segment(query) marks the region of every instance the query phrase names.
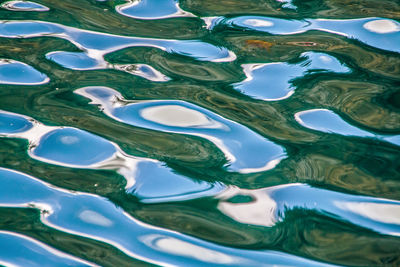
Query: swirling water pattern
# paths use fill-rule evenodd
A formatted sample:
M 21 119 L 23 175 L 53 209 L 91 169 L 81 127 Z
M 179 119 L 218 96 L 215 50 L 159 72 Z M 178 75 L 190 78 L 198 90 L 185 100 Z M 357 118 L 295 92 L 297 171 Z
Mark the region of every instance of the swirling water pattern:
M 257 1 L 222 0 L 125 0 L 49 0 L 0 2 L 0 266 L 129 266 L 144 265 L 179 266 L 338 266 L 399 266 L 400 258 L 400 4 L 390 0 L 316 1 L 261 0 Z

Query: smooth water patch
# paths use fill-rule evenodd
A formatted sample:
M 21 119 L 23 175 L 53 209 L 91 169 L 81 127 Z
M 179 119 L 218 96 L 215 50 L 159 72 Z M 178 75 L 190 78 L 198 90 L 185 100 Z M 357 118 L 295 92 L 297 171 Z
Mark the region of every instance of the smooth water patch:
M 250 96 L 254 98 L 269 101 L 281 100 L 287 98 L 294 93 L 295 87 L 292 82 L 296 79 L 310 74 L 317 73 L 335 72 L 336 73 L 349 73 L 350 69 L 343 64 L 339 62 L 336 58 L 324 53 L 310 52 L 306 52 L 300 55 L 301 61 L 295 64 L 284 63 L 282 62 L 276 63 L 254 64 L 243 64 L 242 67 L 247 78 L 243 81 L 232 85 L 234 88 L 242 93 Z
M 23 1 L 18 0 L 14 1 L 7 1 L 3 3 L 2 3 L 1 7 L 12 11 L 41 11 L 41 12 L 50 10 L 49 8 L 45 6 L 34 2 L 28 1 Z
M 396 135 L 386 136 L 372 133 L 358 128 L 350 124 L 344 120 L 338 115 L 331 111 L 326 109 L 314 109 L 312 110 L 308 110 L 296 113 L 295 116 L 296 120 L 303 126 L 307 128 L 322 132 L 353 136 L 366 137 L 375 138 L 389 142 L 400 146 L 400 135 Z
M 148 19 L 146 20 L 155 19 L 162 19 L 176 17 L 195 17 L 194 15 L 181 9 L 177 0 L 129 0 L 128 3 L 115 7 L 120 14 L 137 19 Z
M 380 18 L 368 18 L 340 20 L 336 19 L 318 19 L 292 20 L 268 17 L 254 16 L 242 16 L 233 18 L 220 20 L 213 26 L 220 25 L 225 25 L 229 27 L 239 28 L 258 31 L 276 35 L 288 35 L 297 34 L 313 30 L 322 31 L 345 36 L 350 39 L 356 39 L 366 44 L 376 48 L 396 52 L 400 52 L 400 47 L 396 44 L 400 43 L 400 23 L 392 19 Z
M 111 88 L 103 87 L 85 87 L 77 90 L 74 92 L 92 100 L 92 104 L 97 104 L 101 106 L 101 110 L 111 117 L 121 122 L 135 126 L 161 131 L 198 136 L 206 139 L 213 143 L 224 153 L 226 158 L 229 162 L 227 167 L 230 171 L 234 171 L 242 173 L 249 173 L 269 170 L 275 167 L 286 156 L 284 148 L 268 140 L 254 132 L 248 128 L 203 108 L 187 102 L 175 100 L 137 101 L 128 101 L 123 98 L 121 94 Z
M 38 71 L 34 68 L 24 63 L 17 61 L 9 59 L 0 59 L 0 84 L 25 85 L 36 85 L 43 84 L 49 82 L 49 78 L 44 74 Z

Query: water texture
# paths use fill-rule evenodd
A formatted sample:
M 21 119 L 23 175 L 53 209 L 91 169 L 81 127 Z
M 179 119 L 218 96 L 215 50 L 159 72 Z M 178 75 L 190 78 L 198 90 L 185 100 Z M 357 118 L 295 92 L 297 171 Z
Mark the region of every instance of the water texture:
M 386 266 L 400 266 L 400 2 L 386 0 L 321 1 L 273 0 L 242 1 L 236 0 L 64 0 L 17 1 L 0 1 L 0 266 Z

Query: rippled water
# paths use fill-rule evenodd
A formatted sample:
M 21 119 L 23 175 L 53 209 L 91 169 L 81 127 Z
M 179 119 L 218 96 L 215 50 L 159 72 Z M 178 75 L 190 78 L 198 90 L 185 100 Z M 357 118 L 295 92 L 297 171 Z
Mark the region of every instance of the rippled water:
M 274 0 L 247 1 L 231 0 L 128 0 L 42 0 L 34 1 L 0 1 L 0 266 L 117 266 L 156 265 L 201 266 L 212 265 L 243 266 L 281 265 L 288 266 L 399 266 L 400 259 L 400 2 L 385 0 L 320 1 Z

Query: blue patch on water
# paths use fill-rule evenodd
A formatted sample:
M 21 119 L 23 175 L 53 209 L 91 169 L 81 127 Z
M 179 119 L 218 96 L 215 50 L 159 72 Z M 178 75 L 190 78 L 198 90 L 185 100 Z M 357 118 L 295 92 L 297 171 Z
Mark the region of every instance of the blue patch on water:
M 329 110 L 319 109 L 315 110 L 312 110 L 299 113 L 298 118 L 300 119 L 300 123 L 304 126 L 311 129 L 328 133 L 334 133 L 344 135 L 363 136 L 367 136 L 371 137 L 375 136 L 368 132 L 351 125 L 342 119 L 340 116 Z
M 305 52 L 300 56 L 304 60 L 298 64 L 280 63 L 254 64 L 247 64 L 243 65 L 247 79 L 239 83 L 233 84 L 234 88 L 242 93 L 257 99 L 266 100 L 270 101 L 283 99 L 288 97 L 294 92 L 295 88 L 292 84 L 296 78 L 300 78 L 307 74 L 320 72 L 329 72 L 346 73 L 350 72 L 350 69 L 342 64 L 335 58 L 327 54 L 312 52 Z
M 236 27 L 240 27 L 252 30 L 267 32 L 271 34 L 290 34 L 304 32 L 310 24 L 308 21 L 294 20 L 282 19 L 269 17 L 255 16 L 243 16 L 221 21 L 222 24 L 230 25 Z
M 46 58 L 55 62 L 66 68 L 77 70 L 83 70 L 90 69 L 98 67 L 98 61 L 95 59 L 90 57 L 86 54 L 82 52 L 69 52 L 60 51 L 56 52 L 47 53 Z
M 139 19 L 155 19 L 165 17 L 172 15 L 178 11 L 177 4 L 176 0 L 143 0 L 132 3 L 134 4 L 123 5 L 125 6 L 116 9 L 123 15 Z
M 83 167 L 98 163 L 112 157 L 117 150 L 115 146 L 105 139 L 81 130 L 72 128 L 62 128 L 50 132 L 44 135 L 40 140 L 38 146 L 33 149 L 32 153 L 36 156 L 50 161 L 54 161 L 63 164 L 74 165 Z
M 187 177 L 175 173 L 160 163 L 145 161 L 139 163 L 135 175 L 136 184 L 132 189 L 132 193 L 139 198 L 142 202 L 147 203 L 173 201 L 178 201 L 214 195 L 223 190 L 226 187 L 219 183 L 214 184 L 199 180 L 193 180 Z
M 83 262 L 84 261 L 54 249 L 27 236 L 22 235 L 6 231 L 0 231 L 0 256 L 2 264 L 13 266 L 86 266 L 93 266 L 93 264 Z
M 323 109 L 316 109 L 312 110 L 309 110 L 297 113 L 296 116 L 297 121 L 303 126 L 310 129 L 327 133 L 331 133 L 350 136 L 367 137 L 372 137 L 386 141 L 393 144 L 400 145 L 400 135 L 385 135 L 373 134 L 367 131 L 358 128 L 343 120 L 340 116 L 329 110 Z
M 0 112 L 0 134 L 10 134 L 23 132 L 28 130 L 32 128 L 33 126 L 34 125 L 25 118 L 24 117 L 13 114 Z
M 12 60 L 4 59 L 0 59 L 0 84 L 4 84 L 27 85 L 34 85 L 46 83 L 49 79 L 46 75 L 41 73 L 32 67 L 24 63 Z
M 9 1 L 5 2 L 0 6 L 2 7 L 9 10 L 16 11 L 48 11 L 49 9 L 47 7 L 37 3 L 29 1 L 20 1 L 16 0 L 18 1 Z
M 164 44 L 168 52 L 178 54 L 195 58 L 202 61 L 209 61 L 218 60 L 224 58 L 229 58 L 230 56 L 229 52 L 226 48 L 222 47 L 218 47 L 211 44 L 200 41 L 194 40 L 183 40 L 181 41 L 170 42 Z

